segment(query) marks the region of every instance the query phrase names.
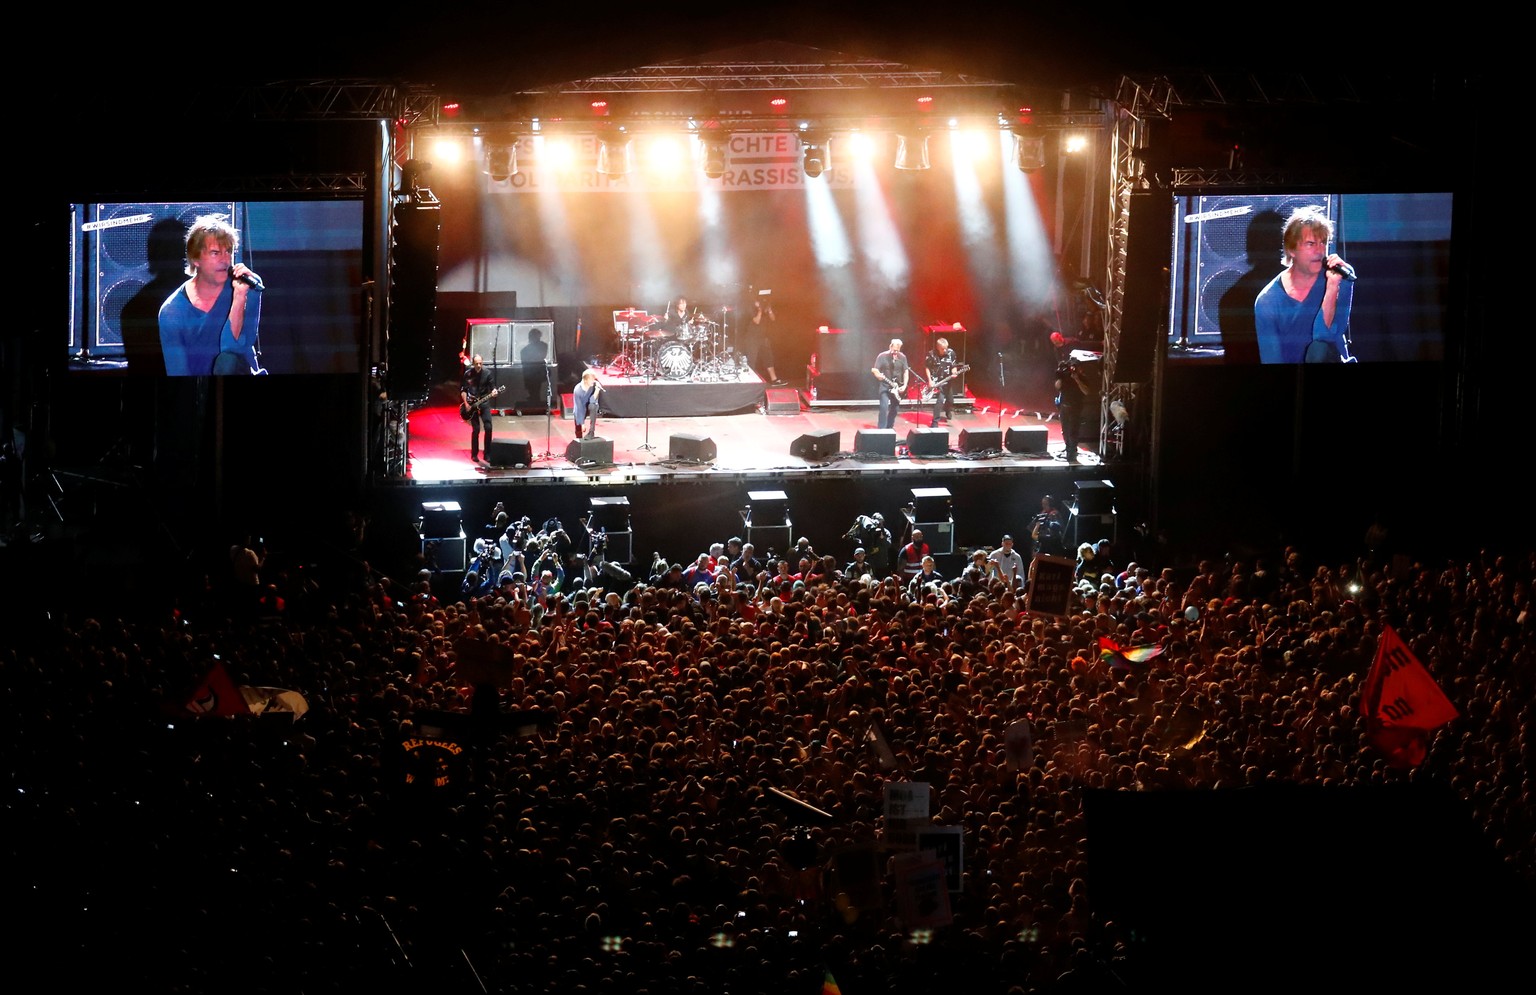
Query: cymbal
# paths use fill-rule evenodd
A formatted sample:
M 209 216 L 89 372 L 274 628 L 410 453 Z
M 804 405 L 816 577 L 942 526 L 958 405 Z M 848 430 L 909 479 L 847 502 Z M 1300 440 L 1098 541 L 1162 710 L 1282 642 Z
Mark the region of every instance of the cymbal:
M 648 318 L 648 313 L 642 310 L 637 310 L 632 309 L 615 312 L 615 316 L 616 320 L 633 321 L 640 319 Z

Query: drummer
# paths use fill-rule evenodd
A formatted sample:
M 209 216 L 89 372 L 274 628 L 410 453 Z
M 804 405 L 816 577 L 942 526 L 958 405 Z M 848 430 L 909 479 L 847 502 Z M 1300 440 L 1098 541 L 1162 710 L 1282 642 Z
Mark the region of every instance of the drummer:
M 665 315 L 657 327 L 670 333 L 674 336 L 686 336 L 690 329 L 689 301 L 685 296 L 680 296 L 668 304 Z

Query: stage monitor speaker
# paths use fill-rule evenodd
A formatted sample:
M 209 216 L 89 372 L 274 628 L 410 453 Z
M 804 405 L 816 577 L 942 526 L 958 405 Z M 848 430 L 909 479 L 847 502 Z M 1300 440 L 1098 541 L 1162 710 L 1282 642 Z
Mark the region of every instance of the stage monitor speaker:
M 697 462 L 711 462 L 717 457 L 716 445 L 711 437 L 684 433 L 670 435 L 669 448 L 670 458 L 674 460 L 685 460 Z
M 524 439 L 495 440 L 488 444 L 486 454 L 488 462 L 494 467 L 530 467 L 533 462 L 531 441 Z
M 609 466 L 613 464 L 613 440 L 592 436 L 572 440 L 568 445 L 566 451 L 566 460 L 579 466 L 598 465 Z
M 840 451 L 841 441 L 840 431 L 833 429 L 826 429 L 803 434 L 793 441 L 790 448 L 790 455 L 809 460 L 824 459 Z
M 871 430 L 866 429 L 857 431 L 854 449 L 856 453 L 863 454 L 894 457 L 895 453 L 896 433 L 894 429 L 883 429 Z
M 765 391 L 766 407 L 766 414 L 771 416 L 790 415 L 798 415 L 801 410 L 799 391 L 789 388 L 770 388 Z
M 1080 516 L 1098 516 L 1114 514 L 1114 484 L 1107 480 L 1080 480 L 1074 482 L 1076 512 Z
M 1009 453 L 1020 454 L 1048 453 L 1048 428 L 1040 427 L 1009 426 L 1004 439 L 1004 447 Z
M 949 446 L 949 434 L 947 429 L 939 428 L 917 428 L 909 432 L 906 442 L 909 454 L 914 457 L 921 456 L 931 457 L 948 455 Z
M 993 451 L 1002 451 L 1002 430 L 994 428 L 990 429 L 962 429 L 959 435 L 958 447 L 962 453 L 971 453 Z

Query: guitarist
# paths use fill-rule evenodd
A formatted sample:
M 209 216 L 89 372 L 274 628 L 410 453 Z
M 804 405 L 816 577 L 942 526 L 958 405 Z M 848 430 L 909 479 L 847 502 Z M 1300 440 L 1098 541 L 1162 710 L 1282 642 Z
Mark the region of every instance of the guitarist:
M 879 384 L 879 422 L 877 427 L 881 429 L 894 429 L 900 409 L 900 403 L 907 390 L 911 374 L 911 368 L 902 350 L 903 342 L 898 338 L 892 338 L 888 350 L 880 354 L 871 370 Z
M 953 413 L 954 378 L 957 373 L 957 356 L 946 338 L 940 337 L 935 340 L 933 349 L 926 356 L 926 373 L 934 394 L 933 427 L 937 427 L 941 422 L 951 420 Z
M 483 427 L 484 433 L 485 451 L 488 455 L 492 439 L 492 423 L 489 409 L 480 402 L 493 394 L 495 387 L 493 375 L 484 366 L 481 355 L 475 354 L 470 366 L 466 368 L 461 379 L 461 413 L 465 413 L 471 427 L 471 458 L 473 462 L 480 462 L 480 436 Z

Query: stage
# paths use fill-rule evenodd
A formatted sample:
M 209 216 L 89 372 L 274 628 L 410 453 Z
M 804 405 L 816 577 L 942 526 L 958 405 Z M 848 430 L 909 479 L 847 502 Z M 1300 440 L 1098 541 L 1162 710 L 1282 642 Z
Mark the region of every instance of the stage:
M 1058 420 L 1044 412 L 999 411 L 978 400 L 932 433 L 931 408 L 908 402 L 891 434 L 874 433 L 878 407 L 811 407 L 804 397 L 784 415 L 755 409 L 748 413 L 600 419 L 596 442 L 577 452 L 570 415 L 493 415 L 494 463 L 470 461 L 470 430 L 459 414 L 455 389 L 446 383 L 409 417 L 408 478 L 389 490 L 396 520 L 420 519 L 424 507 L 445 501 L 461 509 L 464 541 L 491 534 L 496 504 L 538 522 L 556 516 L 570 528 L 581 511 L 592 510 L 603 528 L 626 535 L 619 562 L 646 564 L 658 552 L 670 559 L 687 559 L 735 533 L 763 547 L 783 549 L 792 533 L 845 560 L 856 544 L 843 538 L 855 516 L 880 511 L 898 540 L 912 528 L 906 511 L 924 495 L 938 494 L 941 511 L 925 530 L 946 540 L 936 551 L 944 569 L 959 570 L 965 549 L 996 546 L 1005 531 L 1025 534 L 1044 494 L 1071 500 L 1079 487 L 1109 488 L 1110 468 L 1090 452 L 1080 451 L 1078 464 L 1067 464 Z M 1112 513 L 1074 524 L 1073 538 L 1116 538 L 1118 519 Z M 761 510 L 752 522 L 753 502 L 780 493 L 786 516 L 765 526 Z M 891 455 L 860 448 L 861 443 L 893 442 Z M 511 451 L 511 465 L 494 465 Z M 929 452 L 913 454 L 908 442 Z
M 878 410 L 873 401 L 861 406 L 846 400 L 820 406 L 794 388 L 769 389 L 750 372 L 742 382 L 723 384 L 631 381 L 614 375 L 606 379 L 611 405 L 623 414 L 599 419 L 597 437 L 612 444 L 612 456 L 594 461 L 589 454 L 567 453 L 574 436 L 568 393 L 554 415 L 518 413 L 513 408 L 492 408 L 493 438 L 498 442 L 527 441 L 526 462 L 521 451 L 502 465 L 470 461 L 470 427 L 461 419 L 455 389 L 443 386 L 409 416 L 407 477 L 418 484 L 491 480 L 514 484 L 555 484 L 598 477 L 625 482 L 660 482 L 677 476 L 751 476 L 797 478 L 819 475 L 1025 471 L 1067 468 L 1060 423 L 1046 412 L 999 412 L 987 405 L 957 404 L 954 417 L 940 426 L 946 437 L 934 441 L 929 431 L 932 408 L 913 400 L 905 401 L 896 426 L 893 453 L 858 448 L 859 432 L 875 430 Z M 819 450 L 807 456 L 793 454 L 798 439 L 822 435 Z M 1092 467 L 1099 459 L 1087 450 L 1079 451 L 1080 466 Z M 921 454 L 912 454 L 906 445 L 913 432 L 919 432 Z M 1003 443 L 1011 436 L 1021 451 L 1013 451 Z M 677 453 L 671 439 L 687 436 Z M 648 418 L 644 413 L 647 398 L 654 409 Z

